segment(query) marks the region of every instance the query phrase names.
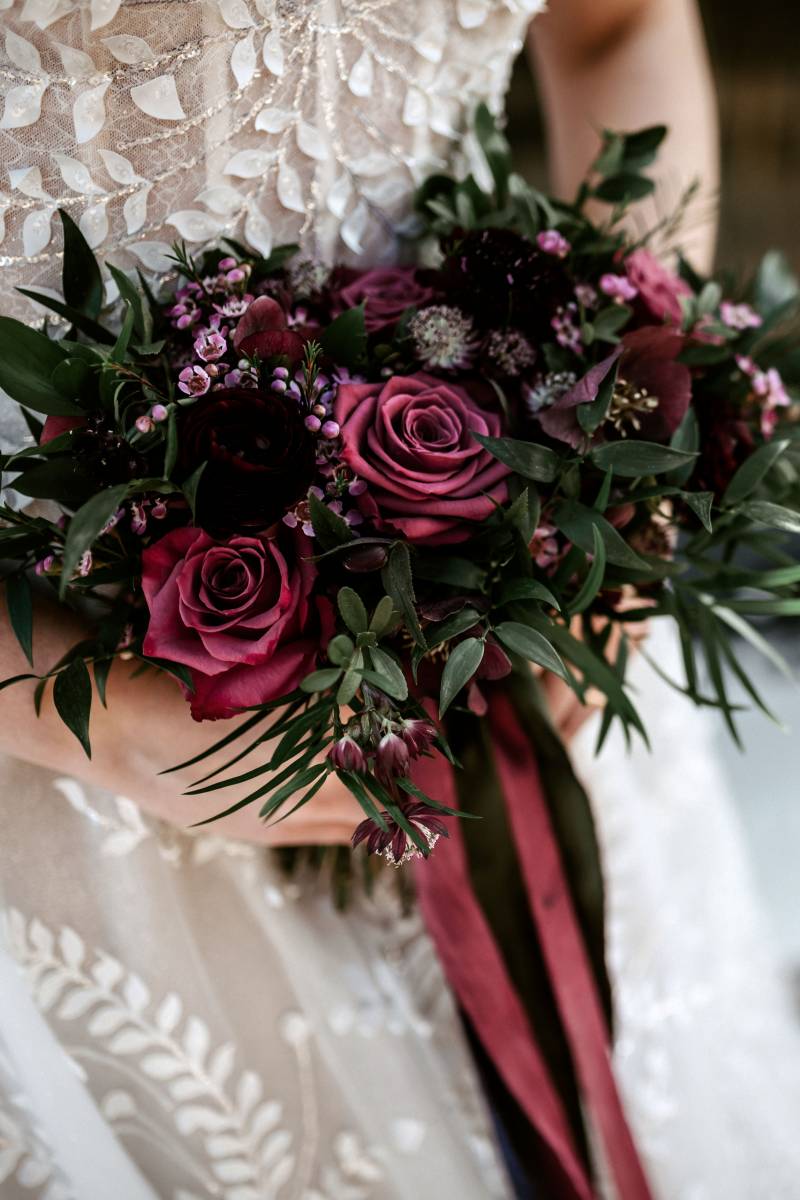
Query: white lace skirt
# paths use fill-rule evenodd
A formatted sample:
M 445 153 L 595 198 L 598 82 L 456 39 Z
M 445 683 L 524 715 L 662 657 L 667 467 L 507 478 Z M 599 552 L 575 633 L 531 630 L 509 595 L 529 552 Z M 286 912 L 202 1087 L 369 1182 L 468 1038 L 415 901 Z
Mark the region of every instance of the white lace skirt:
M 430 1200 L 483 1200 L 510 1195 L 459 1022 L 428 940 L 416 917 L 403 918 L 389 889 L 337 914 L 324 886 L 288 884 L 265 851 L 210 835 L 188 836 L 144 817 L 134 803 L 8 760 L 0 766 L 6 950 L 0 953 L 0 1194 L 4 1200 L 269 1200 Z M 617 1067 L 627 1107 L 658 1200 L 796 1200 L 800 1195 L 800 1042 L 795 1019 L 763 936 L 733 817 L 712 756 L 707 722 L 639 663 L 638 688 L 655 748 L 626 755 L 621 738 L 612 737 L 599 761 L 591 761 L 592 727 L 580 735 L 575 756 L 594 799 L 608 879 L 609 957 L 617 1010 Z M 674 645 L 657 630 L 650 646 L 667 670 L 677 670 Z

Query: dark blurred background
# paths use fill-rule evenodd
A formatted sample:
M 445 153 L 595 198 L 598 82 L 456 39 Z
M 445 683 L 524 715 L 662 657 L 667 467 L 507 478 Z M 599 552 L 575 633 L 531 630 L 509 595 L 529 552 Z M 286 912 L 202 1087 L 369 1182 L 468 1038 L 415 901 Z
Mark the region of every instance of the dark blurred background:
M 800 0 L 700 0 L 719 99 L 722 165 L 718 262 L 738 274 L 753 269 L 767 249 L 782 248 L 796 271 L 800 272 Z M 750 854 L 756 885 L 762 896 L 784 966 L 796 976 L 800 1003 L 800 876 L 797 865 L 800 854 L 800 748 L 800 686 L 786 679 L 740 642 L 740 662 L 787 727 L 780 731 L 758 712 L 746 712 L 739 723 L 747 753 L 738 752 L 719 721 L 716 748 L 723 763 Z M 520 171 L 543 186 L 546 181 L 543 129 L 530 69 L 523 55 L 516 66 L 508 99 L 508 132 Z M 800 677 L 800 630 L 795 620 L 770 628 L 769 634 Z

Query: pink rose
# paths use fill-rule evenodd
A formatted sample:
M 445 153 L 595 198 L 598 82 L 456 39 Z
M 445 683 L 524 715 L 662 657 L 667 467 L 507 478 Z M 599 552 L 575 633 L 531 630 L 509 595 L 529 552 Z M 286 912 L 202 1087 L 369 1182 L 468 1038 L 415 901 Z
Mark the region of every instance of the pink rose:
M 484 520 L 507 498 L 506 477 L 511 473 L 479 444 L 472 434 L 496 436 L 502 431 L 500 415 L 482 410 L 464 388 L 423 373 L 394 377 L 385 383 L 343 384 L 338 391 L 334 413 L 341 428 L 344 461 L 370 486 L 362 501 L 365 512 L 381 526 L 390 526 L 411 541 L 435 544 L 461 541 L 469 535 L 466 523 Z
M 195 689 L 190 698 L 192 715 L 199 720 L 231 717 L 244 708 L 271 701 L 294 689 L 315 666 L 319 647 L 332 635 L 332 611 L 326 599 L 310 600 L 316 570 L 308 560 L 309 542 L 300 533 L 285 547 L 263 533 L 218 540 L 196 527 L 175 529 L 143 551 L 143 590 L 151 615 L 144 643 L 144 653 L 188 666 Z
M 367 331 L 373 334 L 396 323 L 407 308 L 420 306 L 430 302 L 434 296 L 433 289 L 418 283 L 414 268 L 387 268 L 366 271 L 340 290 L 339 297 L 343 307 L 350 308 L 365 302 L 365 320 Z
M 269 296 L 260 296 L 252 302 L 241 317 L 231 339 L 238 354 L 251 356 L 256 355 L 263 359 L 279 356 L 288 358 L 292 365 L 298 364 L 303 357 L 305 341 L 299 333 L 287 327 L 287 316 L 280 304 Z
M 680 325 L 682 318 L 680 298 L 692 295 L 689 284 L 669 270 L 647 250 L 640 249 L 633 252 L 625 261 L 625 271 L 630 282 L 638 291 L 641 299 L 648 310 L 656 319 Z

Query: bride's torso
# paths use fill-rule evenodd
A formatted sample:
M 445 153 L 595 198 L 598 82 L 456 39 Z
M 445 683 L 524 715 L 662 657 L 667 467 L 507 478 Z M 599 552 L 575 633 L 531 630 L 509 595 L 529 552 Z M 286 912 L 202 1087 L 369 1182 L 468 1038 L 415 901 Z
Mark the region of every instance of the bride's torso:
M 0 125 L 0 160 L 5 165 L 0 202 L 5 220 L 0 262 L 6 270 L 2 310 L 32 321 L 43 311 L 12 292 L 13 285 L 58 288 L 60 269 L 57 209 L 63 206 L 78 222 L 91 245 L 117 265 L 158 274 L 175 239 L 197 244 L 227 236 L 245 240 L 263 254 L 280 242 L 298 241 L 309 251 L 328 259 L 393 257 L 409 218 L 414 186 L 429 170 L 452 165 L 471 113 L 481 99 L 498 109 L 528 21 L 545 0 L 44 0 L 0 0 L 6 34 L 0 77 L 5 106 Z

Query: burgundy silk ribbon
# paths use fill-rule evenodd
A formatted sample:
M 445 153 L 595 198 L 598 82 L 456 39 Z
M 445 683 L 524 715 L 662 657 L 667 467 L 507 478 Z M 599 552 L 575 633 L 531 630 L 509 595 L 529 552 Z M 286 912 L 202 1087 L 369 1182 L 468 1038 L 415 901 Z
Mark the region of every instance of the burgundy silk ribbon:
M 495 758 L 532 916 L 584 1100 L 601 1140 L 620 1200 L 651 1200 L 651 1195 L 624 1113 L 613 1075 L 608 1030 L 550 820 L 535 755 L 508 696 L 498 690 L 492 697 L 489 715 Z M 451 821 L 449 838 L 440 840 L 431 859 L 418 867 L 417 880 L 422 911 L 453 991 L 501 1078 L 538 1134 L 549 1157 L 559 1200 L 591 1200 L 595 1193 L 576 1148 L 567 1116 L 496 942 L 471 885 L 465 844 L 458 820 Z M 454 774 L 440 759 L 421 759 L 415 775 L 419 786 L 445 805 L 458 808 Z

